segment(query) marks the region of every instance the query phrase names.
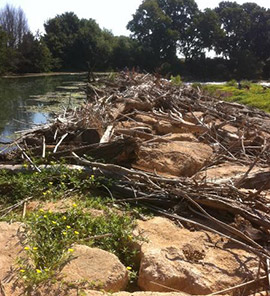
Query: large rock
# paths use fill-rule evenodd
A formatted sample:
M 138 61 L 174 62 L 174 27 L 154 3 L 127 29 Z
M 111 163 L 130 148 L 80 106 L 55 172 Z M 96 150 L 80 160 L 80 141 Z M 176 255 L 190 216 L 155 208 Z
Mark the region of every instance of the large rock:
M 167 287 L 195 295 L 204 295 L 219 291 L 226 288 L 232 287 L 243 282 L 256 277 L 258 270 L 258 260 L 255 255 L 232 244 L 225 239 L 221 240 L 221 237 L 212 233 L 199 231 L 193 232 L 186 229 L 181 229 L 165 218 L 157 217 L 148 221 L 138 221 L 137 233 L 141 233 L 148 240 L 140 246 L 141 254 L 141 262 L 138 283 L 141 289 L 149 291 L 170 291 Z
M 85 294 L 85 296 L 106 296 L 104 295 L 113 296 L 188 296 L 190 295 L 182 292 L 171 292 L 167 293 L 151 292 L 132 292 L 134 293 L 126 292 L 120 292 L 112 294 L 110 293 L 106 293 L 94 291 L 86 291 Z
M 21 223 L 15 223 L 9 224 L 5 222 L 0 222 L 0 277 L 0 281 L 4 281 L 10 276 L 12 271 L 15 267 L 15 263 L 17 258 L 20 254 L 22 252 L 23 248 L 21 244 L 21 234 L 20 230 L 21 226 Z
M 182 176 L 191 176 L 199 170 L 208 162 L 209 162 L 213 154 L 212 148 L 208 145 L 201 143 L 192 142 L 184 141 L 177 141 L 170 143 L 162 143 L 154 144 L 150 146 L 140 146 L 137 156 L 137 162 L 135 166 L 141 169 L 152 172 L 157 172 L 165 175 Z
M 235 180 L 242 177 L 249 169 L 249 166 L 242 165 L 226 162 L 228 163 L 223 163 L 209 168 L 204 171 L 200 172 L 196 175 L 196 180 L 204 180 L 208 182 L 217 183 L 226 183 L 230 181 Z M 251 174 L 252 173 L 264 173 L 269 170 L 258 167 L 255 166 L 252 170 Z M 247 188 L 251 188 L 249 187 L 244 187 Z
M 23 295 L 23 289 L 20 285 L 16 284 L 16 271 L 18 267 L 16 261 L 19 257 L 23 257 L 25 254 L 21 243 L 23 240 L 23 225 L 20 223 L 13 223 L 9 224 L 5 222 L 0 222 L 0 283 L 1 281 L 0 296 L 1 294 L 1 289 L 4 289 L 5 293 L 3 295 L 8 296 L 12 296 Z
M 166 293 L 152 292 L 143 292 L 139 291 L 141 292 L 135 292 L 131 293 L 127 292 L 121 292 L 113 294 L 113 296 L 189 296 L 189 294 L 182 292 L 170 292 Z M 89 296 L 88 294 L 87 296 Z
M 128 282 L 128 273 L 125 267 L 119 260 L 116 256 L 110 253 L 103 250 L 82 245 L 76 245 L 74 248 L 74 258 L 68 263 L 65 266 L 62 270 L 60 274 L 64 276 L 64 281 L 68 283 L 74 283 L 86 280 L 94 285 L 100 286 L 103 290 L 108 291 L 116 292 L 125 289 Z

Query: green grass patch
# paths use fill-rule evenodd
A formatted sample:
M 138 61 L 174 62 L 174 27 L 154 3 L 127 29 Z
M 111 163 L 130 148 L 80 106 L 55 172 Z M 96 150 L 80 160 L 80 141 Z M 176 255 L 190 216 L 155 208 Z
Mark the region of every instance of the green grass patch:
M 245 88 L 239 89 L 238 88 L 233 81 L 223 85 L 205 85 L 201 88 L 211 95 L 215 95 L 216 96 L 223 100 L 234 102 L 236 102 L 254 107 L 258 108 L 267 112 L 270 112 L 270 90 L 268 89 L 264 90 L 262 86 L 257 84 L 251 83 L 246 81 L 242 82 L 242 86 L 248 85 L 251 88 L 247 89 Z
M 1 194 L 0 207 L 8 206 L 16 203 L 28 197 L 39 200 L 60 199 L 66 195 L 70 195 L 74 193 L 82 194 L 96 189 L 101 186 L 100 182 L 102 178 L 97 179 L 93 176 L 84 176 L 82 170 L 71 170 L 62 165 L 56 165 L 49 169 L 43 170 L 40 172 L 27 171 L 27 165 L 25 165 L 25 171 L 17 173 L 11 172 L 7 170 L 0 170 L 0 196 Z

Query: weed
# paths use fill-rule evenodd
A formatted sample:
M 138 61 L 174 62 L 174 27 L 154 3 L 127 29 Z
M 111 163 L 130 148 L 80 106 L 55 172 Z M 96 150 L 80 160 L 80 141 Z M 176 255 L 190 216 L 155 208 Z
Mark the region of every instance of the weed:
M 236 87 L 237 85 L 237 81 L 234 79 L 231 80 L 226 82 L 227 87 L 228 86 L 231 86 Z
M 197 82 L 193 83 L 192 83 L 191 87 L 197 89 L 202 87 L 202 84 Z
M 74 203 L 71 210 L 64 213 L 54 213 L 50 211 L 45 211 L 41 209 L 37 212 L 29 214 L 26 218 L 26 233 L 25 250 L 28 255 L 28 259 L 20 261 L 20 273 L 27 284 L 37 284 L 53 276 L 56 270 L 72 256 L 73 250 L 73 244 L 77 243 L 100 248 L 116 255 L 125 266 L 129 266 L 134 271 L 136 268 L 134 261 L 136 253 L 130 246 L 140 239 L 132 234 L 135 224 L 135 218 L 128 212 L 120 214 L 113 211 L 107 207 L 103 207 L 104 214 L 99 216 L 93 216 L 87 209 L 83 209 L 83 204 Z M 92 238 L 99 235 L 98 239 Z
M 182 80 L 180 75 L 176 75 L 178 76 L 171 76 L 171 83 L 176 86 L 181 86 L 182 84 Z
M 57 199 L 61 198 L 65 194 L 77 191 L 83 193 L 100 186 L 99 179 L 97 179 L 92 175 L 87 178 L 81 178 L 82 171 L 78 170 L 70 170 L 62 165 L 56 165 L 52 168 L 33 173 L 33 172 L 27 170 L 27 165 L 25 165 L 25 172 L 21 172 L 16 174 L 4 170 L 0 171 L 0 186 L 1 204 L 7 205 L 15 203 L 28 197 L 32 197 L 34 199 L 43 199 L 47 200 L 52 198 Z

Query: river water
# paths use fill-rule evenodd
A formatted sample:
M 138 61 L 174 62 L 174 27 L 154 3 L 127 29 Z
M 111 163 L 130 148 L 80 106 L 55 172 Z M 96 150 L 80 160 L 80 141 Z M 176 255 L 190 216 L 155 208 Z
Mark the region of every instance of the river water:
M 48 103 L 45 99 L 49 98 L 48 93 L 52 97 L 58 97 L 59 94 L 67 98 L 70 96 L 69 93 L 74 92 L 74 87 L 71 86 L 81 83 L 85 79 L 85 75 L 72 75 L 47 76 L 33 77 L 5 78 L 0 78 L 0 142 L 9 142 L 16 137 L 15 134 L 16 132 L 31 128 L 36 125 L 43 124 L 45 123 L 54 116 L 53 108 L 48 108 Z

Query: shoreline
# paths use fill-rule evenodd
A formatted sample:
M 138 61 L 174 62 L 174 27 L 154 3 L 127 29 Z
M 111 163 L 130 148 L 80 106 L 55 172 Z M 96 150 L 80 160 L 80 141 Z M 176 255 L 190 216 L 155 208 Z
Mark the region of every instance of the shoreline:
M 81 75 L 86 75 L 89 73 L 86 71 L 82 72 L 58 72 L 40 73 L 28 73 L 12 75 L 8 75 L 0 76 L 0 80 L 1 78 L 8 79 L 16 78 L 33 77 L 37 77 L 56 76 L 65 76 L 72 75 L 72 76 L 76 75 L 80 76 Z M 108 75 L 113 72 L 94 72 L 94 75 Z
M 0 78 L 10 79 L 11 78 L 16 78 L 33 77 L 37 77 L 54 76 L 60 76 L 77 75 L 85 75 L 88 73 L 86 72 L 52 72 L 48 73 L 30 73 L 11 75 L 0 76 Z

